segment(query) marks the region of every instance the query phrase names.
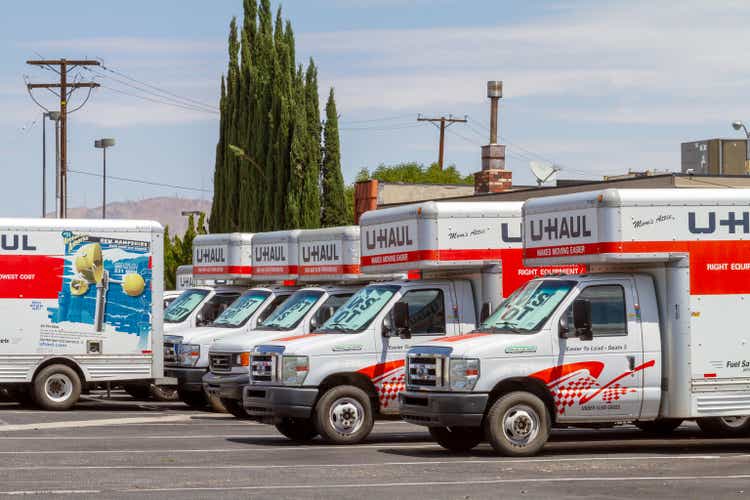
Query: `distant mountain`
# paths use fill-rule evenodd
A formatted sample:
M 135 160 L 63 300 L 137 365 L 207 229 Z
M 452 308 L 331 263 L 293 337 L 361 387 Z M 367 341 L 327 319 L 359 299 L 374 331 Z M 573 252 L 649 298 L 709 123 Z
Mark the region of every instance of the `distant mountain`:
M 156 220 L 165 226 L 169 226 L 170 234 L 183 235 L 186 229 L 188 217 L 180 215 L 182 211 L 204 211 L 208 219 L 212 204 L 210 200 L 205 200 L 170 197 L 157 197 L 137 201 L 115 202 L 107 204 L 106 214 L 107 218 L 118 219 L 137 219 Z M 101 218 L 101 206 L 94 208 L 80 207 L 76 208 L 68 208 L 68 218 Z

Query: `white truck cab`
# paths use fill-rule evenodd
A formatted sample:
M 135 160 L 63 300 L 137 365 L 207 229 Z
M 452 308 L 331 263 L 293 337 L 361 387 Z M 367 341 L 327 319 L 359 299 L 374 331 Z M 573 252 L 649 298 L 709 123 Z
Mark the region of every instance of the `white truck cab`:
M 208 394 L 218 397 L 223 405 L 232 413 L 239 417 L 246 418 L 242 405 L 242 388 L 249 382 L 249 356 L 256 344 L 280 338 L 298 338 L 312 333 L 319 327 L 356 291 L 362 286 L 358 266 L 348 258 L 352 244 L 351 235 L 354 228 L 331 228 L 333 229 L 280 231 L 256 234 L 253 241 L 253 268 L 256 278 L 286 282 L 336 282 L 336 284 L 308 286 L 298 289 L 256 328 L 223 336 L 211 345 L 209 353 L 210 371 L 203 378 L 203 387 Z
M 430 341 L 413 347 L 407 354 L 407 390 L 400 395 L 401 414 L 406 421 L 426 426 L 441 445 L 452 450 L 470 450 L 486 437 L 497 452 L 512 456 L 526 456 L 538 452 L 545 443 L 552 425 L 585 426 L 632 422 L 649 432 L 670 432 L 686 419 L 695 419 L 706 432 L 746 436 L 750 430 L 750 335 L 738 327 L 747 321 L 746 301 L 750 296 L 750 244 L 746 238 L 750 231 L 750 190 L 611 190 L 529 200 L 524 207 L 524 262 L 533 265 L 589 264 L 590 274 L 537 278 L 516 291 L 472 334 L 453 342 Z
M 404 387 L 404 356 L 411 346 L 432 340 L 449 342 L 475 329 L 482 311 L 486 314 L 501 301 L 505 283 L 515 283 L 520 275 L 520 229 L 521 203 L 436 203 L 432 202 L 365 213 L 360 222 L 361 269 L 369 274 L 419 270 L 422 278 L 371 283 L 357 292 L 312 335 L 296 336 L 258 343 L 251 357 L 251 384 L 244 391 L 244 408 L 253 419 L 275 425 L 281 433 L 294 440 L 308 440 L 320 434 L 327 440 L 338 443 L 357 443 L 366 438 L 372 428 L 375 416 L 398 415 L 397 396 Z

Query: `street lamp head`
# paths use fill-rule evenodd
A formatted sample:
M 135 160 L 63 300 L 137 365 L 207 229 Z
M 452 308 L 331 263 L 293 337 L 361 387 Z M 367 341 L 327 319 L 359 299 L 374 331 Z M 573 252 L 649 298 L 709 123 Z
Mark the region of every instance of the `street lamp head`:
M 103 138 L 101 139 L 95 140 L 94 144 L 95 148 L 106 148 L 111 147 L 115 145 L 115 140 L 112 138 Z
M 58 121 L 60 117 L 60 112 L 56 111 L 50 111 L 46 113 L 46 115 L 50 120 L 54 121 Z
M 742 121 L 735 121 L 731 124 L 734 129 L 739 131 L 743 126 L 744 125 Z

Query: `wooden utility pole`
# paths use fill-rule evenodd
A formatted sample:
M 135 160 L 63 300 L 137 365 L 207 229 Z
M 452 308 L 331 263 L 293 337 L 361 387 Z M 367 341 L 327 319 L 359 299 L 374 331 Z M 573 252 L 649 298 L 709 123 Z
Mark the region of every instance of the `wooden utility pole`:
M 77 88 L 87 88 L 92 89 L 100 86 L 96 82 L 68 82 L 68 72 L 79 66 L 99 66 L 100 62 L 93 60 L 73 60 L 59 59 L 57 60 L 28 60 L 27 64 L 38 66 L 47 66 L 60 75 L 60 83 L 28 83 L 27 88 L 31 96 L 33 89 L 45 88 L 49 90 L 59 97 L 60 103 L 60 176 L 59 184 L 61 189 L 59 213 L 61 218 L 67 218 L 67 127 L 68 103 L 70 97 Z M 59 88 L 59 92 L 52 91 Z M 59 66 L 59 70 L 53 68 Z
M 463 123 L 467 122 L 466 116 L 463 119 L 455 118 L 451 115 L 447 118 L 444 116 L 433 118 L 426 118 L 419 115 L 417 121 L 429 122 L 432 123 L 438 127 L 440 131 L 439 154 L 439 159 L 438 161 L 440 170 L 443 171 L 444 157 L 445 131 L 446 128 L 454 123 Z

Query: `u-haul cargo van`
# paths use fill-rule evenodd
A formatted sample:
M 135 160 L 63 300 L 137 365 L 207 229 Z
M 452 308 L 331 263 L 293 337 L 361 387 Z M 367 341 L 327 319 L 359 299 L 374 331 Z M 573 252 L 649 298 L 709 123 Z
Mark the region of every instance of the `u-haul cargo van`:
M 713 433 L 748 434 L 750 424 L 750 335 L 740 326 L 747 323 L 750 294 L 750 190 L 609 190 L 529 200 L 524 206 L 524 240 L 525 262 L 532 265 L 589 264 L 591 274 L 537 278 L 515 292 L 484 324 L 474 336 L 446 345 L 435 342 L 416 346 L 408 353 L 407 391 L 401 395 L 401 411 L 407 421 L 428 426 L 440 444 L 452 450 L 472 448 L 486 435 L 497 452 L 516 456 L 534 454 L 545 444 L 551 425 L 598 425 L 631 422 L 650 432 L 669 432 L 686 419 L 695 419 L 703 430 Z
M 432 202 L 365 213 L 360 222 L 361 269 L 373 275 L 394 272 L 419 271 L 421 279 L 373 283 L 360 290 L 312 335 L 283 338 L 259 345 L 251 357 L 251 385 L 245 390 L 244 407 L 254 419 L 276 425 L 280 432 L 295 440 L 309 439 L 320 433 L 326 440 L 338 443 L 358 443 L 370 434 L 375 416 L 398 414 L 397 396 L 404 386 L 404 354 L 413 344 L 434 340 L 448 342 L 475 329 L 483 309 L 486 315 L 516 284 L 531 277 L 521 271 L 521 203 L 439 203 Z M 529 271 L 533 274 L 560 272 L 561 268 Z M 572 264 L 564 269 L 576 272 L 580 267 Z
M 212 286 L 213 294 L 201 308 L 203 326 L 184 329 L 165 337 L 165 374 L 175 378 L 180 399 L 191 406 L 204 407 L 207 401 L 202 384 L 202 378 L 209 370 L 209 347 L 216 340 L 234 335 L 243 335 L 257 326 L 294 292 L 297 287 L 253 284 L 257 279 L 253 273 L 251 254 L 255 236 L 247 233 L 204 235 L 194 247 L 194 268 L 201 279 L 208 279 L 220 283 L 233 283 L 233 288 Z M 232 413 L 244 412 L 239 404 L 225 408 Z M 217 311 L 206 311 L 214 305 L 219 306 Z M 231 301 L 229 289 L 236 298 Z
M 4 323 L 0 331 L 0 385 L 20 399 L 30 396 L 44 410 L 67 410 L 77 401 L 83 388 L 104 382 L 152 381 L 163 376 L 162 354 L 163 230 L 158 223 L 145 221 L 27 219 L 0 219 L 0 308 Z
M 249 383 L 249 362 L 250 354 L 256 345 L 275 339 L 301 338 L 316 330 L 357 290 L 363 285 L 363 277 L 359 272 L 359 253 L 351 250 L 358 247 L 358 227 L 340 227 L 327 229 L 280 231 L 256 234 L 253 241 L 253 267 L 256 278 L 287 282 L 296 280 L 305 286 L 294 293 L 255 329 L 246 333 L 230 335 L 216 341 L 210 348 L 210 371 L 203 379 L 205 391 L 219 398 L 224 406 L 237 416 L 246 418 L 242 404 L 242 388 Z
M 252 233 L 229 233 L 227 234 L 215 234 L 197 235 L 193 241 L 193 249 L 192 284 L 167 306 L 164 312 L 165 333 L 169 335 L 185 329 L 204 326 L 210 323 L 247 288 L 246 282 L 251 278 L 251 249 Z

